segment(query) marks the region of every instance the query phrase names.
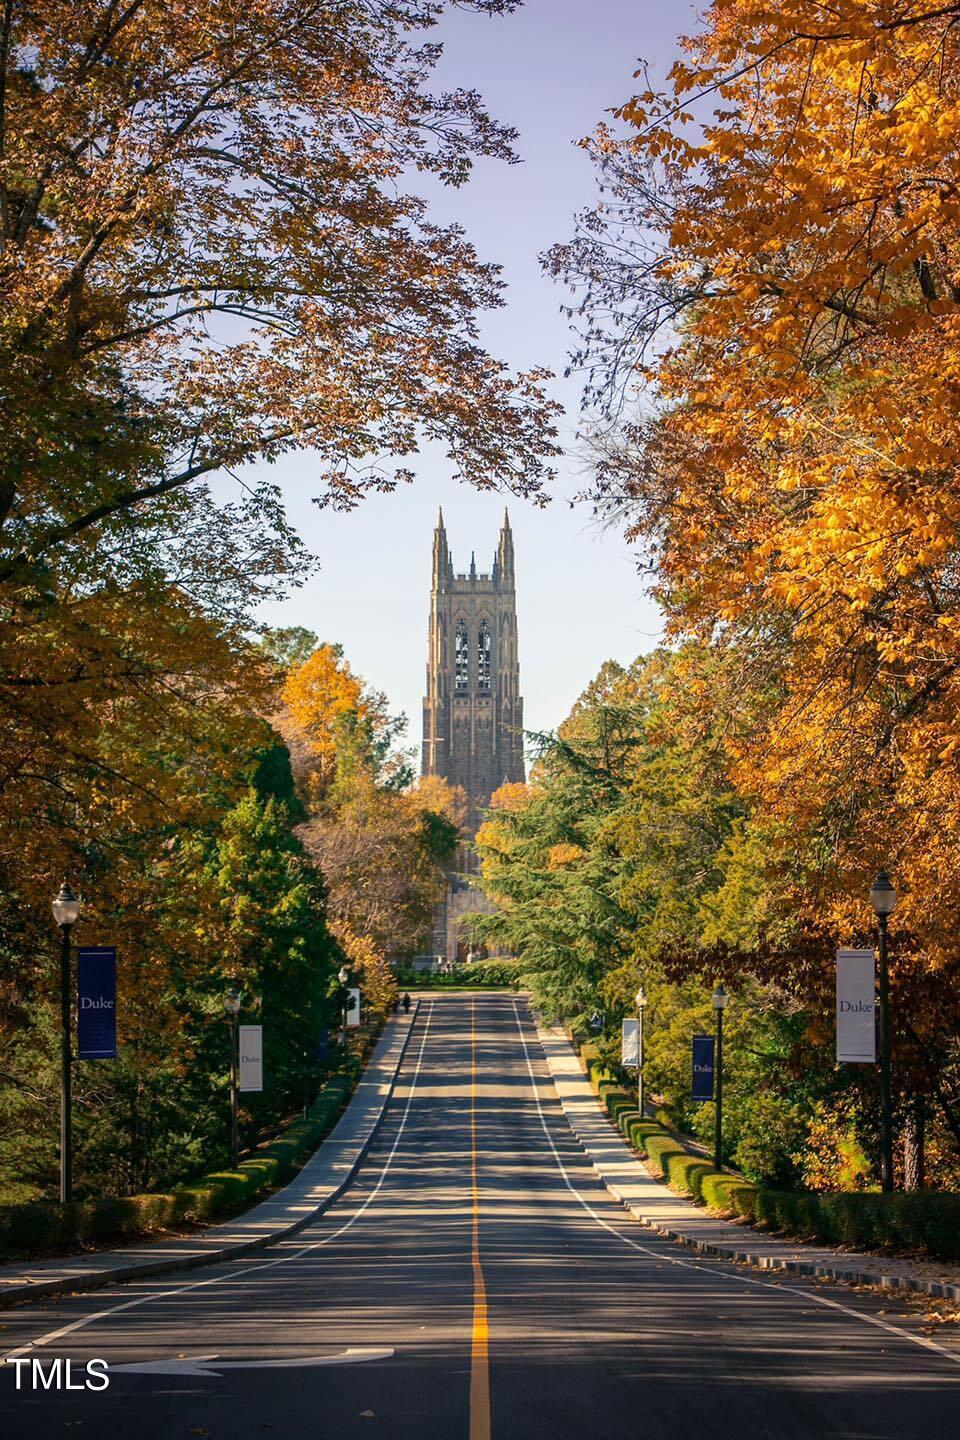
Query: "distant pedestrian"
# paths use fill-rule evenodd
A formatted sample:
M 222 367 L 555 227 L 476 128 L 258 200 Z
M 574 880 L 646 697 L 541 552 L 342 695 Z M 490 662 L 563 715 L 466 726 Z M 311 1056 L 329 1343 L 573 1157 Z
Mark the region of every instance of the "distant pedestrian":
M 402 1001 L 405 1013 L 409 1013 L 411 1002 L 410 994 L 405 992 Z

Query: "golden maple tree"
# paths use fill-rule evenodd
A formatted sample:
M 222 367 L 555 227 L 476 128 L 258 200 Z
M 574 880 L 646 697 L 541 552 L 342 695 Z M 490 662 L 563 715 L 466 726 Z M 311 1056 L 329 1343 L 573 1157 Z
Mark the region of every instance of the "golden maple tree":
M 594 367 L 589 399 L 611 415 L 632 385 L 643 383 L 654 406 L 603 440 L 596 496 L 603 507 L 625 507 L 634 537 L 645 546 L 675 633 L 698 633 L 742 656 L 743 683 L 767 694 L 748 728 L 728 737 L 736 778 L 781 834 L 784 855 L 810 844 L 804 881 L 791 888 L 791 903 L 846 936 L 867 930 L 866 885 L 881 862 L 892 868 L 905 895 L 893 923 L 914 938 L 901 948 L 901 966 L 929 970 L 958 960 L 954 919 L 960 911 L 960 596 L 960 173 L 960 9 L 876 0 L 840 0 L 828 8 L 805 0 L 716 0 L 661 93 L 646 89 L 618 111 L 628 133 L 602 130 L 593 143 L 609 197 L 578 239 L 553 253 L 553 268 L 579 286 L 588 323 L 583 352 Z
M 313 793 L 318 797 L 327 791 L 335 778 L 339 761 L 344 760 L 348 741 L 352 734 L 362 743 L 370 744 L 385 721 L 380 698 L 365 692 L 364 682 L 352 672 L 339 647 L 324 643 L 317 647 L 304 663 L 289 671 L 280 695 L 288 710 L 296 731 L 305 739 L 311 758 L 310 770 Z
M 328 890 L 328 909 L 334 932 L 354 963 L 374 976 L 385 957 L 414 955 L 425 942 L 436 908 L 443 897 L 446 865 L 452 860 L 464 814 L 464 796 L 439 776 L 424 776 L 413 782 L 405 754 L 394 747 L 407 722 L 389 716 L 386 697 L 354 673 L 338 645 L 323 644 L 289 672 L 281 692 L 283 710 L 277 722 L 288 743 L 309 816 L 299 830 L 307 850 L 322 871 Z

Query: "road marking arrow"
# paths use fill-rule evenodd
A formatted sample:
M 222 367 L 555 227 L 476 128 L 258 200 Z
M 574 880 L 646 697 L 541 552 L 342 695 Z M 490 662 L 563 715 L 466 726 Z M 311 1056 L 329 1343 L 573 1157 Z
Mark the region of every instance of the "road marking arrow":
M 333 1355 L 271 1360 L 220 1360 L 216 1354 L 177 1357 L 109 1366 L 110 1376 L 120 1373 L 191 1376 L 218 1375 L 224 1370 L 255 1368 L 295 1368 L 358 1363 L 389 1358 L 396 1352 L 391 1348 L 382 1349 L 352 1347 Z

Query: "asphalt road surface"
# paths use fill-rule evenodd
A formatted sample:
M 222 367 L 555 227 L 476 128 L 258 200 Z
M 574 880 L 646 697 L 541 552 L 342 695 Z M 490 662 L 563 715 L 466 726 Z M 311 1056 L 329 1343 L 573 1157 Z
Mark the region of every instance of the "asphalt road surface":
M 215 1440 L 334 1440 L 618 1440 L 642 1436 L 902 1440 L 960 1436 L 960 1343 L 923 1334 L 920 1319 L 874 1293 L 769 1279 L 752 1270 L 699 1258 L 639 1227 L 601 1186 L 563 1119 L 525 1004 L 508 994 L 439 995 L 424 999 L 385 1121 L 352 1187 L 333 1207 L 290 1242 L 223 1265 L 0 1312 L 2 1351 L 28 1363 L 0 1368 L 0 1436 L 37 1440 L 72 1432 L 81 1440 L 205 1436 Z M 56 1389 L 54 1360 L 70 1359 L 72 1384 L 84 1385 L 88 1360 L 107 1361 L 107 1389 Z M 33 1389 L 41 1373 L 52 1387 Z

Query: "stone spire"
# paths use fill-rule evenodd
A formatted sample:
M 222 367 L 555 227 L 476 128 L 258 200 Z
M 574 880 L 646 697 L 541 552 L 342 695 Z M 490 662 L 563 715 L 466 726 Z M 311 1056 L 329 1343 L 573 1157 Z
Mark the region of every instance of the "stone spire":
M 439 590 L 445 588 L 452 569 L 452 566 L 441 507 L 438 512 L 438 519 L 434 534 L 433 547 L 433 588 Z
M 498 548 L 495 560 L 495 571 L 501 585 L 508 589 L 513 587 L 515 582 L 514 563 L 514 545 L 508 510 L 505 509 L 503 523 L 500 534 Z

